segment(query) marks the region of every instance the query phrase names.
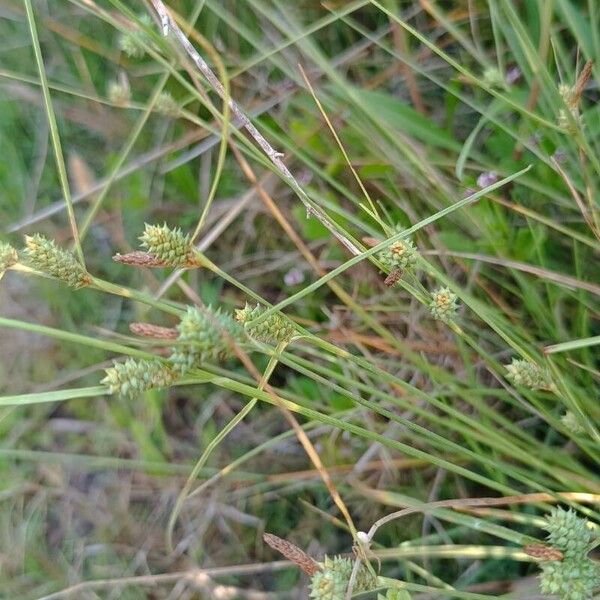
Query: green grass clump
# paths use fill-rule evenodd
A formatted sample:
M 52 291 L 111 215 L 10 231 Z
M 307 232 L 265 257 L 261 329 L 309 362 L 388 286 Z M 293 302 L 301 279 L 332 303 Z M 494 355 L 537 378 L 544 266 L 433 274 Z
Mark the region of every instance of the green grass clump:
M 600 441 L 598 393 L 600 329 L 600 114 L 596 97 L 600 73 L 600 12 L 595 2 L 510 0 L 460 3 L 387 0 L 285 3 L 261 0 L 152 3 L 133 8 L 119 0 L 107 3 L 7 3 L 0 29 L 2 42 L 0 136 L 3 141 L 0 264 L 0 471 L 4 484 L 0 494 L 1 589 L 8 598 L 116 597 L 130 599 L 202 596 L 271 594 L 283 598 L 305 593 L 340 600 L 366 592 L 390 600 L 427 596 L 480 600 L 504 594 L 558 596 L 563 600 L 591 600 L 599 593 L 597 549 Z M 260 539 L 265 529 L 287 551 L 296 559 L 283 566 Z

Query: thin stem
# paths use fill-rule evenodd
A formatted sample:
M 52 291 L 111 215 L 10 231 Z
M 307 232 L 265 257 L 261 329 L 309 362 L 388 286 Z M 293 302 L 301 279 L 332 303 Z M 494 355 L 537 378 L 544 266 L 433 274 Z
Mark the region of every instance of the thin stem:
M 173 552 L 173 531 L 181 509 L 189 494 L 191 487 L 213 451 L 229 434 L 252 410 L 258 402 L 258 398 L 254 397 L 243 408 L 209 443 L 192 470 L 178 496 L 168 522 L 165 535 L 167 548 L 169 552 Z M 286 342 L 279 344 L 274 355 L 270 359 L 258 385 L 258 389 L 263 390 L 279 361 L 279 356 L 285 347 Z
M 74 212 L 73 203 L 66 170 L 56 118 L 53 108 L 36 26 L 31 0 L 24 0 L 29 28 L 33 45 L 33 49 L 38 69 L 46 113 L 59 177 L 77 255 L 80 262 L 85 268 L 85 262 Z
M 481 190 L 422 220 L 410 228 L 395 234 L 388 239 L 352 258 L 328 273 L 315 282 L 263 312 L 260 316 L 255 319 L 256 324 L 265 321 L 268 317 L 309 294 L 311 294 L 329 281 L 353 266 L 387 248 L 393 244 L 407 237 L 430 224 L 474 202 L 491 191 L 506 184 L 527 172 L 531 167 L 531 165 L 490 186 Z

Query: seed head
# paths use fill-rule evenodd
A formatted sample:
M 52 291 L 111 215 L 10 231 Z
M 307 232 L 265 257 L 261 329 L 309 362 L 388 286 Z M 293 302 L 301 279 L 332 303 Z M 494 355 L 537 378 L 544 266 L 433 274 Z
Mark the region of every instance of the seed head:
M 543 594 L 557 596 L 561 600 L 592 600 L 595 588 L 600 587 L 600 564 L 586 557 L 578 559 L 566 559 L 562 561 L 546 562 L 541 565 L 542 571 L 540 578 L 540 588 Z
M 293 323 L 283 316 L 276 314 L 272 314 L 263 321 L 259 323 L 252 323 L 253 320 L 261 316 L 266 309 L 259 304 L 252 308 L 247 302 L 244 308 L 235 310 L 235 318 L 237 322 L 243 325 L 250 337 L 263 343 L 272 344 L 277 344 L 283 342 L 289 342 L 295 334 L 295 329 Z
M 62 249 L 57 246 L 53 240 L 49 240 L 40 234 L 35 234 L 32 236 L 26 236 L 25 240 L 26 246 L 24 250 L 24 254 L 28 262 L 33 268 L 46 274 L 61 280 L 76 289 L 90 284 L 92 280 L 90 276 L 71 252 Z
M 501 88 L 505 87 L 505 79 L 500 71 L 497 67 L 489 67 L 484 70 L 483 77 L 484 81 L 488 86 L 492 87 Z
M 181 110 L 179 106 L 175 100 L 172 95 L 167 92 L 163 92 L 157 97 L 155 105 L 155 110 L 160 113 L 172 117 L 176 117 L 181 114 Z
M 566 558 L 584 558 L 594 545 L 595 537 L 593 531 L 589 528 L 587 520 L 579 517 L 572 509 L 565 510 L 557 506 L 546 519 L 546 525 L 543 527 L 549 532 L 547 539 L 552 546 L 558 549 L 564 554 Z
M 191 240 L 189 235 L 184 235 L 179 228 L 170 229 L 166 224 L 159 226 L 146 224 L 144 233 L 140 236 L 141 246 L 147 249 L 148 253 L 161 261 L 164 265 L 174 267 L 180 267 L 191 266 L 197 264 Z
M 111 394 L 116 394 L 126 398 L 133 398 L 148 390 L 168 387 L 176 378 L 173 370 L 157 360 L 139 360 L 129 359 L 123 363 L 117 363 L 112 367 L 105 370 L 106 377 L 100 382 L 108 387 Z
M 310 598 L 317 600 L 342 600 L 345 596 L 352 572 L 353 568 L 353 564 L 351 560 L 346 558 L 338 557 L 331 558 L 325 557 L 324 562 L 320 565 L 321 569 L 312 576 L 310 584 Z M 361 566 L 353 590 L 357 593 L 369 591 L 376 587 L 376 579 L 372 575 L 365 567 Z
M 4 242 L 0 242 L 0 274 L 18 262 L 18 255 L 16 250 L 9 244 Z
M 379 593 L 376 600 L 411 600 L 411 596 L 409 592 L 405 590 L 394 588 L 389 588 L 385 596 Z
M 137 24 L 134 24 L 133 28 L 126 32 L 121 34 L 119 38 L 119 46 L 121 50 L 131 58 L 142 58 L 145 54 L 146 51 L 144 46 L 150 44 L 150 39 L 145 30 Z M 152 22 L 148 15 L 142 15 L 139 20 L 141 25 L 148 27 L 152 26 Z
M 114 81 L 109 84 L 108 91 L 108 99 L 119 107 L 127 106 L 131 98 L 131 92 L 129 84 L 126 78 L 123 78 L 119 81 Z
M 570 133 L 574 133 L 583 123 L 582 115 L 579 110 L 579 104 L 580 94 L 578 94 L 576 89 L 564 84 L 560 84 L 558 90 L 563 100 L 567 106 L 568 110 L 561 108 L 559 111 L 558 123 L 561 128 Z
M 229 314 L 222 313 L 219 309 L 213 311 L 210 306 L 201 309 L 194 306 L 189 306 L 187 312 L 177 327 L 178 333 L 177 341 L 178 345 L 174 347 L 170 360 L 179 372 L 186 373 L 190 368 L 199 367 L 202 363 L 223 359 L 232 354 L 231 344 L 243 340 L 243 330 Z
M 547 374 L 536 364 L 525 360 L 517 359 L 513 359 L 510 365 L 504 365 L 507 370 L 507 379 L 516 385 L 526 387 L 533 390 L 550 389 L 551 383 Z
M 457 296 L 449 288 L 445 287 L 436 290 L 432 295 L 432 299 L 429 306 L 432 316 L 437 320 L 447 323 L 453 319 L 458 309 Z
M 575 415 L 572 411 L 568 411 L 561 417 L 561 421 L 566 428 L 572 433 L 577 434 L 581 434 L 585 432 L 584 427 L 580 424 Z
M 410 238 L 407 237 L 395 242 L 377 254 L 377 259 L 389 272 L 397 269 L 404 270 L 413 269 L 416 264 L 418 256 L 418 252 L 416 247 Z M 398 226 L 395 229 L 396 234 L 403 230 Z

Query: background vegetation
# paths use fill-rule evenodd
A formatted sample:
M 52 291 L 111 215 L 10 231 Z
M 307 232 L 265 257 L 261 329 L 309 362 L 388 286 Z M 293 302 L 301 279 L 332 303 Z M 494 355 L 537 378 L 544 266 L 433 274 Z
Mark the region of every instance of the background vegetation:
M 372 545 L 384 576 L 404 581 L 417 597 L 538 597 L 538 565 L 521 547 L 545 536 L 542 517 L 559 495 L 594 521 L 598 519 L 599 398 L 600 190 L 600 9 L 594 0 L 333 1 L 213 0 L 168 3 L 173 15 L 228 91 L 278 152 L 301 188 L 295 190 L 255 144 L 170 34 L 164 39 L 151 4 L 85 0 L 1 0 L 0 43 L 1 239 L 21 249 L 25 234 L 42 233 L 67 250 L 76 234 L 94 284 L 79 291 L 33 272 L 22 255 L 0 280 L 0 539 L 0 596 L 8 598 L 307 598 L 308 579 L 262 542 L 265 530 L 288 540 L 315 557 L 352 552 L 354 534 L 401 507 L 418 507 L 415 513 L 380 527 Z M 206 363 L 181 384 L 123 399 L 99 387 L 106 368 L 126 356 L 169 356 L 168 343 L 134 336 L 128 326 L 135 321 L 175 328 L 187 305 L 220 307 L 227 314 L 257 299 L 293 320 L 298 336 L 288 345 L 244 346 L 244 357 Z M 135 249 L 146 222 L 193 231 L 206 266 L 188 271 L 135 269 L 110 259 Z M 391 269 L 372 246 L 409 227 L 420 256 L 416 266 L 383 283 Z M 547 384 L 531 390 L 506 375 L 513 357 L 535 364 Z M 458 296 L 459 310 L 448 322 L 433 319 L 430 293 L 445 286 Z M 498 508 L 469 508 L 475 498 L 519 496 Z M 331 229 L 307 214 L 306 202 L 325 215 Z M 430 505 L 441 500 L 458 500 L 462 511 Z M 218 437 L 244 407 L 244 419 Z M 260 376 L 271 370 L 270 388 Z

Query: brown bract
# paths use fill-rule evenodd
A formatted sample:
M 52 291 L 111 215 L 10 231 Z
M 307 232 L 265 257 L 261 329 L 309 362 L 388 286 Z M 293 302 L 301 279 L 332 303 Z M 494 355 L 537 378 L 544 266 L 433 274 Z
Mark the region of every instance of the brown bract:
M 524 547 L 524 551 L 526 554 L 542 561 L 560 561 L 565 557 L 561 551 L 554 547 L 542 544 L 531 544 Z
M 279 552 L 286 558 L 295 564 L 311 577 L 322 569 L 316 561 L 302 550 L 290 542 L 275 535 L 266 532 L 263 536 L 264 541 L 271 547 Z
M 112 257 L 115 262 L 126 265 L 147 268 L 163 268 L 172 266 L 149 253 L 142 251 L 134 251 L 126 254 L 122 254 L 118 253 Z M 180 265 L 184 268 L 189 268 L 200 267 L 199 263 L 191 260 L 186 265 Z
M 166 267 L 165 263 L 148 253 L 141 251 L 134 251 L 126 254 L 117 254 L 113 256 L 113 260 L 118 263 L 132 266 L 145 267 Z
M 178 336 L 178 329 L 159 326 L 150 323 L 134 322 L 129 325 L 130 332 L 142 337 L 158 339 L 176 339 Z

